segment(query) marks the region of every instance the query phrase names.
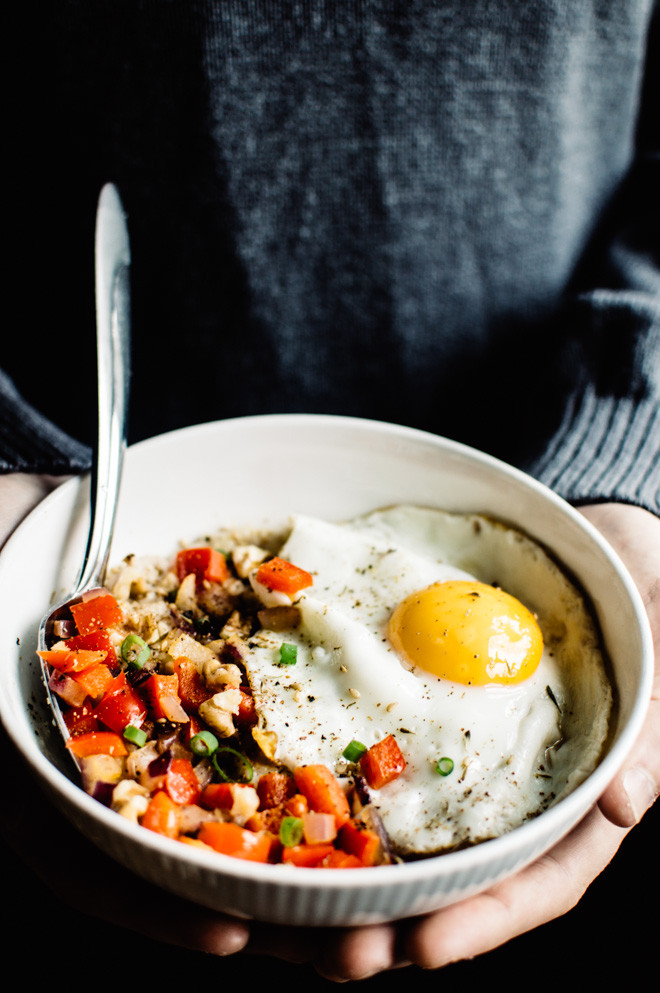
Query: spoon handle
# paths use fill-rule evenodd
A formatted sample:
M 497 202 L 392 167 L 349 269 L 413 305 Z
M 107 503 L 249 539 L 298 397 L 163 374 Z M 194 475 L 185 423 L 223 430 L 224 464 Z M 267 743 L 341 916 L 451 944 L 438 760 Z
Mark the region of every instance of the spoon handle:
M 116 186 L 107 183 L 100 192 L 97 212 L 95 242 L 98 393 L 97 447 L 92 474 L 91 507 L 92 519 L 86 551 L 76 587 L 77 591 L 102 585 L 107 565 L 114 525 L 124 457 L 130 373 L 130 250 L 124 210 Z

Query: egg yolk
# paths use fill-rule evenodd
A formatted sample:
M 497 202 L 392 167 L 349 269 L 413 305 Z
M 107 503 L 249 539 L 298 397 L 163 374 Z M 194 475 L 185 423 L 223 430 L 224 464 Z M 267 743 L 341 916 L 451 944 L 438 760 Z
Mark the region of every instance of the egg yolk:
M 408 597 L 396 607 L 389 621 L 388 637 L 395 650 L 413 666 L 421 668 L 440 677 L 464 684 L 516 683 L 528 678 L 538 666 L 543 650 L 542 634 L 532 613 L 514 597 L 497 588 L 476 581 L 452 580 L 434 584 Z

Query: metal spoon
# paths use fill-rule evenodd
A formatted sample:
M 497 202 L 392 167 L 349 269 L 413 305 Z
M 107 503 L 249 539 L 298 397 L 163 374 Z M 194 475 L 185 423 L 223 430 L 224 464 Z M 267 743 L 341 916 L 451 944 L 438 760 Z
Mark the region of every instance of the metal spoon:
M 44 650 L 61 638 L 62 622 L 72 622 L 70 607 L 81 600 L 84 593 L 103 585 L 114 527 L 124 457 L 129 374 L 130 290 L 129 283 L 130 249 L 123 207 L 116 186 L 107 183 L 101 190 L 97 208 L 95 242 L 95 272 L 98 390 L 98 439 L 91 477 L 90 529 L 85 553 L 77 581 L 72 591 L 44 616 L 38 632 L 38 649 Z M 57 725 L 65 740 L 69 737 L 57 697 L 49 688 L 50 670 L 42 659 L 42 672 Z

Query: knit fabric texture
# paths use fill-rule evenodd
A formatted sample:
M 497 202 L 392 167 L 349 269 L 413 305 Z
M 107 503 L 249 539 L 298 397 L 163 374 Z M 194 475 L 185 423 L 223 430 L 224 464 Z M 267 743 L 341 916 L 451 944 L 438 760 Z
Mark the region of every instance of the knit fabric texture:
M 96 198 L 103 182 L 116 181 L 127 209 L 133 254 L 133 365 L 131 441 L 192 423 L 245 414 L 302 410 L 357 415 L 417 426 L 468 443 L 528 470 L 572 501 L 621 499 L 660 512 L 660 355 L 658 17 L 654 0 L 405 0 L 240 0 L 145 0 L 130 4 L 56 0 L 45 22 L 41 80 L 51 99 L 37 141 L 58 151 L 30 193 L 51 230 L 65 233 L 71 250 L 49 261 L 57 311 L 66 316 L 69 350 L 62 374 L 76 365 L 76 396 L 48 389 L 63 343 L 42 340 L 38 369 L 29 333 L 2 363 L 30 410 L 19 432 L 18 398 L 3 378 L 2 469 L 78 470 L 88 463 L 93 436 L 94 376 L 79 371 L 93 368 L 92 232 Z M 35 336 L 43 315 L 33 300 L 27 314 Z

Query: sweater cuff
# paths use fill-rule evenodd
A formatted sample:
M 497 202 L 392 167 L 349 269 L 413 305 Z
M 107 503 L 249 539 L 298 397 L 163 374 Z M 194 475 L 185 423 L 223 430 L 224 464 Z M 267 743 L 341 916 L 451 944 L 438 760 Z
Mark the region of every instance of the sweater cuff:
M 655 399 L 634 400 L 598 396 L 593 386 L 587 386 L 581 396 L 574 396 L 567 406 L 562 423 L 542 457 L 526 468 L 528 472 L 572 503 L 622 502 L 640 506 L 660 516 L 660 409 Z
M 89 447 L 72 438 L 42 415 L 19 394 L 11 380 L 0 371 L 0 473 L 19 472 L 42 473 L 57 475 L 79 473 L 87 470 L 91 467 L 92 453 Z

